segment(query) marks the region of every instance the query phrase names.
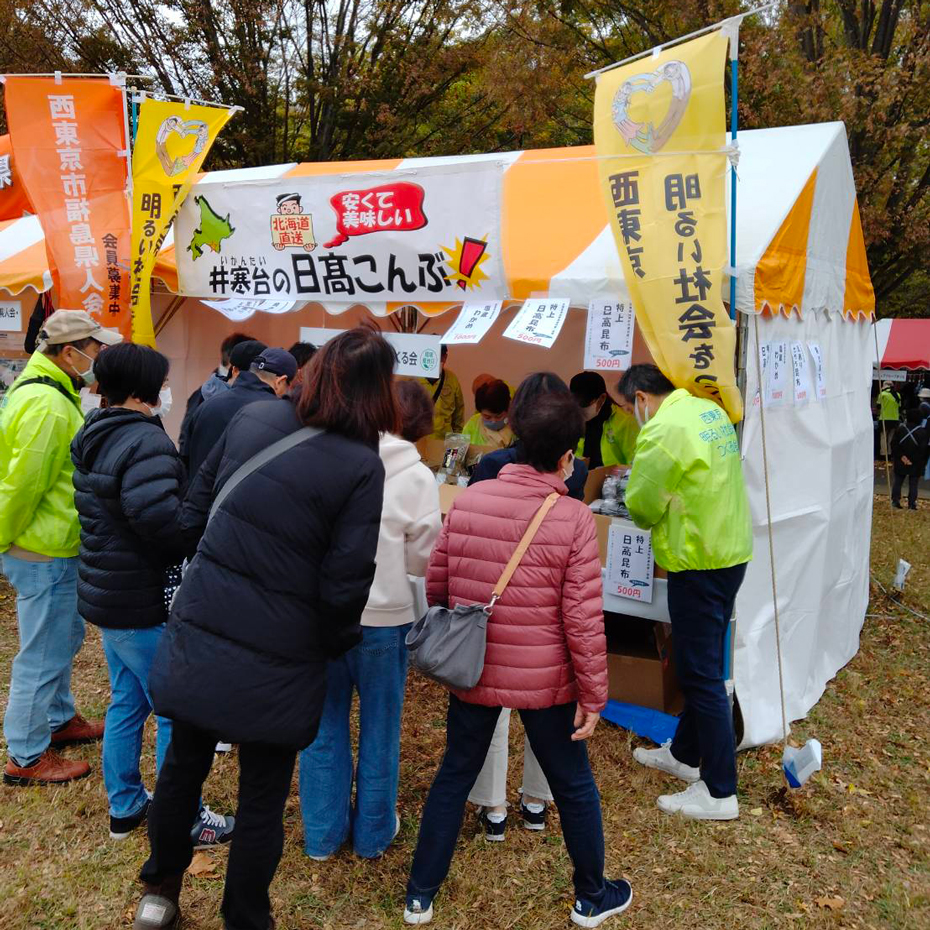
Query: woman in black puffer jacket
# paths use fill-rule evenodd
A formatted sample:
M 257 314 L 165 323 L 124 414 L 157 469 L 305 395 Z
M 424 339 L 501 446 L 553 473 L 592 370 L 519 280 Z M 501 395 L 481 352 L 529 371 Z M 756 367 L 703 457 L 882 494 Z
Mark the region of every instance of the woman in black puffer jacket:
M 180 524 L 181 506 L 186 482 L 184 468 L 159 416 L 170 397 L 165 384 L 169 368 L 168 359 L 149 347 L 124 343 L 99 356 L 94 365 L 100 392 L 109 406 L 91 412 L 73 441 L 75 501 L 81 524 L 78 591 L 79 613 L 100 629 L 111 682 L 111 700 L 107 715 L 103 746 L 103 773 L 109 801 L 111 838 L 122 839 L 144 820 L 150 802 L 139 771 L 144 724 L 153 709 L 147 679 L 167 617 L 165 599 L 165 571 L 183 559 Z M 233 822 L 202 808 L 193 832 L 224 839 L 231 833 Z M 171 738 L 171 721 L 157 717 L 156 765 L 160 768 Z

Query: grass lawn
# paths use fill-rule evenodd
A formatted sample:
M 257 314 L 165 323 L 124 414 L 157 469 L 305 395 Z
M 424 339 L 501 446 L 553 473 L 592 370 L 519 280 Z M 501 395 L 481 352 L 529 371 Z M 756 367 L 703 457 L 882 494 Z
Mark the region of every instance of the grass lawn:
M 838 675 L 808 719 L 792 728 L 797 741 L 815 734 L 824 745 L 825 768 L 800 791 L 784 796 L 777 746 L 740 755 L 741 820 L 727 824 L 695 824 L 661 815 L 653 801 L 672 781 L 631 762 L 634 737 L 602 722 L 590 746 L 604 808 L 608 874 L 630 878 L 636 895 L 629 913 L 604 925 L 651 930 L 818 927 L 929 928 L 930 915 L 930 625 L 899 608 L 875 589 L 858 656 Z M 135 879 L 147 849 L 144 831 L 119 844 L 108 840 L 106 799 L 99 770 L 99 747 L 78 747 L 67 754 L 91 759 L 95 769 L 89 779 L 58 789 L 0 787 L 0 929 L 7 930 L 105 930 L 129 927 L 139 890 Z M 416 837 L 419 812 L 444 742 L 444 699 L 440 688 L 412 677 L 405 711 L 400 803 L 403 825 L 397 844 L 378 862 L 360 861 L 347 851 L 326 863 L 311 862 L 302 854 L 302 827 L 295 786 L 286 811 L 286 851 L 271 891 L 279 928 L 400 928 L 406 874 Z M 545 836 L 511 828 L 505 844 L 486 844 L 469 818 L 448 880 L 436 902 L 438 929 L 479 927 L 536 930 L 570 927 L 571 868 L 556 824 Z M 899 552 L 914 564 L 905 601 L 926 615 L 930 606 L 930 505 L 922 500 L 919 513 L 891 512 L 886 498 L 876 498 L 873 571 L 887 587 Z M 220 850 L 199 858 L 200 874 L 186 878 L 183 902 L 186 928 L 222 930 L 218 914 L 226 853 Z M 106 668 L 97 632 L 91 627 L 73 674 L 81 712 L 101 717 L 109 701 Z M 4 706 L 17 641 L 13 593 L 5 584 L 0 589 L 0 707 Z M 221 813 L 235 809 L 236 761 L 234 755 L 218 758 L 204 791 L 207 802 Z M 514 795 L 519 783 L 522 731 L 515 723 L 511 788 Z M 148 731 L 144 766 L 151 779 L 154 733 Z

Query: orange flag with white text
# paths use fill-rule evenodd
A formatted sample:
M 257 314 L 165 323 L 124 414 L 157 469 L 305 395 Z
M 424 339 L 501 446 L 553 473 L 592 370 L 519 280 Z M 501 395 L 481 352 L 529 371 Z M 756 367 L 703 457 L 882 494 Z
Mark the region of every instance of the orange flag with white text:
M 129 303 L 130 207 L 128 192 L 129 160 L 123 87 L 106 77 L 92 78 L 12 77 L 5 78 L 5 102 L 13 155 L 19 175 L 42 226 L 50 265 L 56 280 L 59 309 L 85 309 L 105 326 L 118 328 L 128 340 L 131 330 Z

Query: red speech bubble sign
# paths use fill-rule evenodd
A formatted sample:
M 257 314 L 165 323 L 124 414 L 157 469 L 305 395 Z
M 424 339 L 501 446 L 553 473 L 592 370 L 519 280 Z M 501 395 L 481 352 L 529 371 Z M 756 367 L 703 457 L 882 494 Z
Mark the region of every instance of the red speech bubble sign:
M 350 238 L 383 231 L 411 231 L 425 227 L 428 221 L 423 211 L 424 189 L 418 185 L 407 182 L 398 182 L 373 188 L 340 192 L 330 199 L 337 218 L 337 235 L 323 247 L 334 248 L 346 242 Z

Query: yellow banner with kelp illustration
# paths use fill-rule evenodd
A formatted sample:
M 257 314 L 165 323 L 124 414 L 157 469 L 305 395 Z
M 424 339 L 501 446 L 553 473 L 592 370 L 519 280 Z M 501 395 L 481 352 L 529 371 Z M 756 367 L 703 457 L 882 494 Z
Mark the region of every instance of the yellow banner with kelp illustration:
M 735 328 L 724 307 L 722 290 L 727 257 L 725 195 L 725 112 L 723 80 L 728 38 L 718 31 L 599 75 L 595 99 L 594 128 L 602 188 L 626 280 L 642 333 L 657 364 L 675 385 L 720 402 L 734 423 L 742 418 L 742 403 L 735 376 Z
M 150 288 L 152 270 L 171 223 L 189 191 L 215 139 L 235 111 L 231 108 L 195 105 L 184 101 L 163 101 L 144 98 L 140 104 L 132 158 L 133 184 L 132 249 L 130 309 L 132 313 L 132 338 L 134 342 L 155 346 L 155 337 L 151 311 Z

